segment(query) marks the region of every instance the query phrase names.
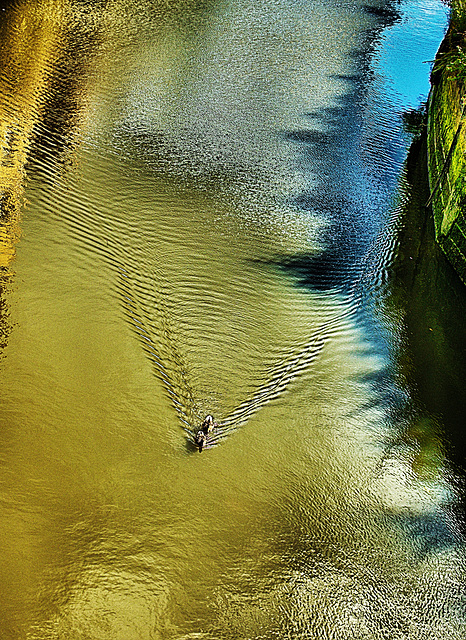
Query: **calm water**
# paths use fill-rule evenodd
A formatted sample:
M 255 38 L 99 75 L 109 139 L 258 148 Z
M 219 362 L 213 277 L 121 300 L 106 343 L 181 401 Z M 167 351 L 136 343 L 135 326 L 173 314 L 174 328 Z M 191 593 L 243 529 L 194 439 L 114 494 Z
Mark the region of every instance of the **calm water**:
M 436 0 L 301 0 L 45 1 L 2 3 L 0 45 L 1 224 L 0 229 L 0 329 L 2 389 L 0 415 L 0 640 L 375 639 L 464 639 L 466 633 L 464 517 L 465 291 L 434 247 L 422 208 L 428 197 L 419 142 L 405 165 L 412 138 L 403 113 L 418 109 L 427 97 L 429 68 L 447 24 L 446 6 Z M 193 437 L 207 412 L 219 422 L 201 456 L 193 445 Z

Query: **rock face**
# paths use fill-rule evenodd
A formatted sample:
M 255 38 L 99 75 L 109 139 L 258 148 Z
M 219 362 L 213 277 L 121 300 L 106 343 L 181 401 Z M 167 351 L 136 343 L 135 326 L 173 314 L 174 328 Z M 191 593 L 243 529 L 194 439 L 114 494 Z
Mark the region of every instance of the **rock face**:
M 429 201 L 432 205 L 437 241 L 462 280 L 466 285 L 466 110 L 466 42 L 464 32 L 466 24 L 466 0 L 456 0 L 452 13 L 450 27 L 438 52 L 432 73 L 432 86 L 429 98 L 428 113 L 428 164 L 431 195 Z

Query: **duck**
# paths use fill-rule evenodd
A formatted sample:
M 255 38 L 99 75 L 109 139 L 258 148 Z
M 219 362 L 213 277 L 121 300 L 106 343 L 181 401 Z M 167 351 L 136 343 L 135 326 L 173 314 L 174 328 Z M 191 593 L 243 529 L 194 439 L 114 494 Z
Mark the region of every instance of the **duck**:
M 200 453 L 205 446 L 207 442 L 207 435 L 212 432 L 217 425 L 214 420 L 212 415 L 208 414 L 204 419 L 195 437 L 195 443 L 199 450 Z

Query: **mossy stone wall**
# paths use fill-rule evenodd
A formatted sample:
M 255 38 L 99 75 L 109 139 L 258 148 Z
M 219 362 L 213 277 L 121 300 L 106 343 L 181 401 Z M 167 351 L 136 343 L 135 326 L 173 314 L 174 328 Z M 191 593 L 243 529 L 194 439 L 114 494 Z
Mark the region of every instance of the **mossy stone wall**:
M 436 237 L 437 241 L 462 280 L 466 283 L 466 89 L 466 66 L 462 72 L 462 48 L 465 44 L 464 32 L 457 29 L 466 21 L 466 2 L 457 0 L 449 29 L 438 53 L 432 74 L 432 86 L 429 98 L 428 111 L 428 164 L 431 195 L 430 199 L 433 211 Z

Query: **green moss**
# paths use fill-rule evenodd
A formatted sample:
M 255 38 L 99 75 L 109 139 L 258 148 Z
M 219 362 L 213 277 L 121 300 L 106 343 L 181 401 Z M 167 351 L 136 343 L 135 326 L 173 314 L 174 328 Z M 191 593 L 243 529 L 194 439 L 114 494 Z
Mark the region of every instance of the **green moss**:
M 428 142 L 429 176 L 431 191 L 431 199 L 437 240 L 462 279 L 466 282 L 466 238 L 465 233 L 466 175 L 466 1 L 458 1 L 453 5 L 450 27 L 437 55 L 432 74 L 432 87 L 429 99 L 428 112 Z
M 466 31 L 466 4 L 465 0 L 453 0 L 452 5 L 450 19 L 450 26 L 452 31 L 456 34 L 464 35 Z
M 437 68 L 450 77 L 463 82 L 466 78 L 466 53 L 461 45 L 455 45 L 457 46 L 453 49 L 440 54 L 437 63 Z

